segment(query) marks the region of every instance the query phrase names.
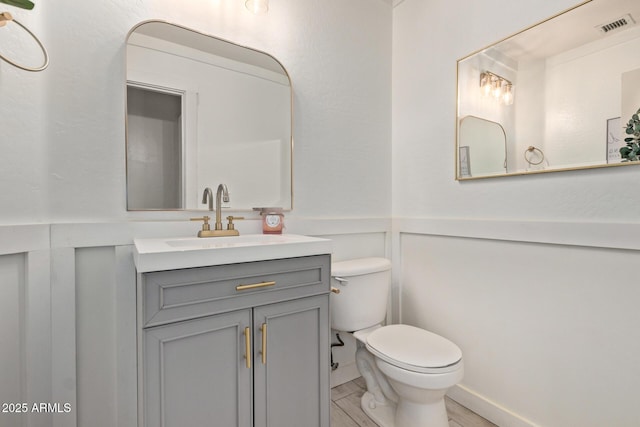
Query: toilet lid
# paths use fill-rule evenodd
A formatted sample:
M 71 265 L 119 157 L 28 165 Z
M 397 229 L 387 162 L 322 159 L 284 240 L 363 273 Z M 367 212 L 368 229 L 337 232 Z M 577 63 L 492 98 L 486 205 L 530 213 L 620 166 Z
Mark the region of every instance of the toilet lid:
M 426 373 L 438 368 L 444 368 L 458 363 L 462 357 L 462 353 L 459 347 L 450 341 L 438 335 L 419 328 L 407 325 L 390 325 L 379 328 L 367 336 L 367 347 L 369 351 L 386 362 L 398 367 L 412 371 Z
M 333 277 L 337 276 L 348 277 L 385 271 L 391 270 L 391 263 L 389 259 L 374 257 L 369 258 L 365 258 L 342 261 L 332 263 L 331 268 L 331 273 Z

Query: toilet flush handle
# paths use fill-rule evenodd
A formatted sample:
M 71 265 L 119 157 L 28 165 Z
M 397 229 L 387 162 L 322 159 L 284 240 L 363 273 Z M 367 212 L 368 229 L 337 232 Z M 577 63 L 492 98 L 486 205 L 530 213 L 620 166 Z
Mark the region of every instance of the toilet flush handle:
M 341 277 L 335 276 L 334 275 L 334 279 L 339 282 L 340 285 L 346 286 L 348 284 L 348 280 Z

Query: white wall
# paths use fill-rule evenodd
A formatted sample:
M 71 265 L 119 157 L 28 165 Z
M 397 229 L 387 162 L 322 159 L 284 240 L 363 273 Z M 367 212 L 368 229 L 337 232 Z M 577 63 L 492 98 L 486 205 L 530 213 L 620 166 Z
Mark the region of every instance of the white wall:
M 155 18 L 174 22 L 273 54 L 290 72 L 294 91 L 294 215 L 330 217 L 387 216 L 390 211 L 390 81 L 391 77 L 390 52 L 391 10 L 389 5 L 379 1 L 323 2 L 285 0 L 273 5 L 267 15 L 260 16 L 249 13 L 241 1 L 198 2 L 178 8 L 169 0 L 132 2 L 120 0 L 94 5 L 65 0 L 54 5 L 41 2 L 30 12 L 9 7 L 12 13 L 40 37 L 49 51 L 52 63 L 43 73 L 27 73 L 0 62 L 0 81 L 3 99 L 0 116 L 13 118 L 5 122 L 0 140 L 3 152 L 0 168 L 0 224 L 40 222 L 141 219 L 141 215 L 125 212 L 124 108 L 125 39 L 132 26 L 144 20 Z
M 393 36 L 393 193 L 395 290 L 401 295 L 402 319 L 449 337 L 462 348 L 466 371 L 462 384 L 451 392 L 453 397 L 502 426 L 578 426 L 634 426 L 640 423 L 633 398 L 640 371 L 632 355 L 638 352 L 637 283 L 636 274 L 623 271 L 640 260 L 640 195 L 627 189 L 640 178 L 640 168 L 627 167 L 458 182 L 454 180 L 454 153 L 456 62 L 461 57 L 573 5 L 573 0 L 514 2 L 491 0 L 482 3 L 442 0 L 405 0 L 394 9 Z
M 525 4 L 494 1 L 482 4 L 459 2 L 405 0 L 394 9 L 393 72 L 393 216 L 459 217 L 583 221 L 637 221 L 640 216 L 640 203 L 626 191 L 628 183 L 638 181 L 640 168 L 619 168 L 557 173 L 540 176 L 504 178 L 462 183 L 454 180 L 454 143 L 456 100 L 456 61 L 467 54 L 573 5 L 574 1 L 564 0 L 553 3 L 537 0 Z

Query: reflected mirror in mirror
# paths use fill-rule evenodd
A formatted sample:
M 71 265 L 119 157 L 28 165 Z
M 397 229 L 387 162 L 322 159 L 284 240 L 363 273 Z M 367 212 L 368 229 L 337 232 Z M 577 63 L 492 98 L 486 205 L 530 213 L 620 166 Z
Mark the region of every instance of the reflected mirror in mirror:
M 460 162 L 461 167 L 460 176 L 465 177 L 504 174 L 506 171 L 506 136 L 503 127 L 498 123 L 472 116 L 466 116 L 460 120 L 459 133 L 459 137 L 461 141 L 465 141 L 467 145 L 462 145 L 459 148 Z
M 457 137 L 456 146 L 457 180 L 465 179 L 637 164 L 620 157 L 620 148 L 625 146 L 625 126 L 640 107 L 640 56 L 635 53 L 640 51 L 640 0 L 591 0 L 459 60 L 458 64 Z M 487 137 L 478 119 L 498 125 L 504 132 L 506 152 L 495 148 L 499 143 L 483 148 Z M 483 165 L 489 162 L 502 167 L 473 169 L 477 162 Z
M 126 94 L 127 210 L 194 210 L 207 208 L 201 202 L 204 189 L 209 187 L 215 190 L 221 182 L 229 188 L 230 201 L 222 206 L 236 210 L 249 210 L 255 207 L 272 207 L 292 209 L 292 91 L 289 76 L 280 63 L 270 55 L 169 23 L 150 21 L 136 26 L 127 38 Z

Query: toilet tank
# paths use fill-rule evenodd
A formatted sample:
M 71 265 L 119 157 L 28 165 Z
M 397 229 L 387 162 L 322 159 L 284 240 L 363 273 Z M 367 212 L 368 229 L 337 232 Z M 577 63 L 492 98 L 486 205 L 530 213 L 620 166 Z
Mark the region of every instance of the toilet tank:
M 341 292 L 331 294 L 331 328 L 335 330 L 351 332 L 367 328 L 381 323 L 385 321 L 389 291 L 391 283 L 391 262 L 384 258 L 363 258 L 332 263 L 331 280 L 331 286 Z

